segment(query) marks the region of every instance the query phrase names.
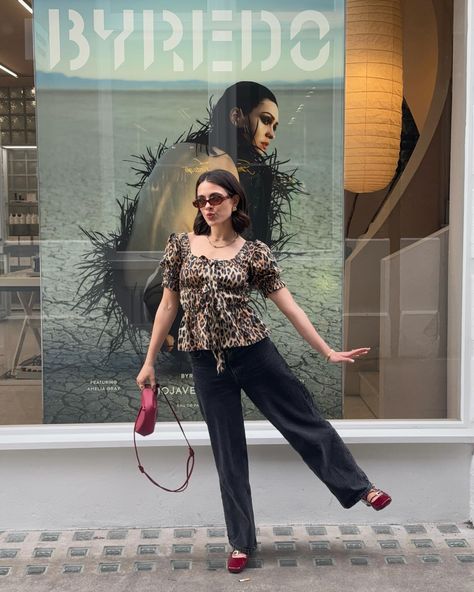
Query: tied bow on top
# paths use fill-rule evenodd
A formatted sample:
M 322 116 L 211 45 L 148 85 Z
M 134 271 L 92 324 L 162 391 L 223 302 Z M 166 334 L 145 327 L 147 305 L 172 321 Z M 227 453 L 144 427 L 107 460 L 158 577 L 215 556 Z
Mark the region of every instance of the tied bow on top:
M 209 283 L 203 290 L 205 296 L 202 301 L 203 311 L 206 316 L 206 321 L 208 329 L 209 346 L 217 362 L 217 373 L 219 374 L 223 372 L 225 368 L 224 350 L 226 337 L 223 328 L 224 326 L 228 330 L 231 326 L 234 330 L 234 334 L 239 331 L 235 311 L 232 312 L 233 305 L 226 300 L 225 294 L 218 288 L 216 278 L 211 276 Z M 245 303 L 239 302 L 240 306 Z

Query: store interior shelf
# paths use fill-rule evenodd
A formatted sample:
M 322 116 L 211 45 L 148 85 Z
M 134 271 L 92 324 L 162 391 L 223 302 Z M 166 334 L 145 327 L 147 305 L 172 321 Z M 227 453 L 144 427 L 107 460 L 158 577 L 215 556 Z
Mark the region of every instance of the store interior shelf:
M 9 235 L 14 237 L 23 236 L 38 236 L 39 232 L 39 224 L 9 224 Z
M 31 207 L 38 206 L 38 202 L 37 201 L 19 200 L 9 200 L 9 204 L 16 206 L 29 206 Z

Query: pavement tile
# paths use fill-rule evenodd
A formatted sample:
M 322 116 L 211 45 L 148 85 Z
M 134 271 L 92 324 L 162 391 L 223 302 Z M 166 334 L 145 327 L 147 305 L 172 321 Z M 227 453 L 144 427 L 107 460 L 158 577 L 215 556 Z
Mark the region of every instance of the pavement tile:
M 315 566 L 333 566 L 334 564 L 334 559 L 331 557 L 316 557 L 318 558 L 314 558 L 314 562 Z
M 60 532 L 41 532 L 39 540 L 42 542 L 53 542 L 58 541 L 61 534 Z
M 226 559 L 209 559 L 207 562 L 207 568 L 210 570 L 222 569 L 226 567 Z
M 72 547 L 68 549 L 68 556 L 72 558 L 83 557 L 87 556 L 89 549 L 88 547 Z
M 9 548 L 5 548 L 7 549 L 0 549 L 0 559 L 14 559 L 17 555 L 19 551 L 19 549 Z
M 17 532 L 12 532 L 7 535 L 6 540 L 7 543 L 19 543 L 24 542 L 28 534 L 29 533 Z
M 396 555 L 392 556 L 387 556 L 384 558 L 386 563 L 389 565 L 400 564 L 406 564 L 407 562 L 406 558 L 402 555 Z
M 273 527 L 273 534 L 276 536 L 292 536 L 293 534 L 293 529 L 292 527 L 284 526 L 279 526 L 277 527 Z
M 415 524 L 411 525 L 405 525 L 405 529 L 407 533 L 412 534 L 417 534 L 426 533 L 426 528 L 422 525 L 418 524 Z
M 71 564 L 69 565 L 67 564 L 63 566 L 62 574 L 75 574 L 82 573 L 84 566 L 79 564 Z
M 141 535 L 143 539 L 154 539 L 159 538 L 160 534 L 160 530 L 156 529 L 146 529 L 141 531 Z
M 296 558 L 284 558 L 282 559 L 278 559 L 278 563 L 279 567 L 297 567 L 298 563 Z
M 134 570 L 138 572 L 146 572 L 155 571 L 156 569 L 156 562 L 143 562 L 139 561 L 134 563 Z
M 317 526 L 310 526 L 306 527 L 307 534 L 311 536 L 326 535 L 327 531 L 325 527 Z
M 174 529 L 174 537 L 177 538 L 191 538 L 193 537 L 195 533 L 195 529 L 185 529 L 181 528 L 179 529 Z
M 444 534 L 459 533 L 460 531 L 458 527 L 454 524 L 442 524 L 437 526 L 438 530 L 442 533 Z
M 212 529 L 207 529 L 207 536 L 210 537 L 214 537 L 218 538 L 227 536 L 226 535 L 226 529 L 224 528 L 210 528 Z
M 94 535 L 94 531 L 90 530 L 83 530 L 74 532 L 73 536 L 73 540 L 76 541 L 87 541 L 92 540 L 92 539 Z
M 117 530 L 112 530 L 107 533 L 107 539 L 112 540 L 121 540 L 126 539 L 126 538 L 128 534 L 128 529 L 115 529 Z
M 351 535 L 360 534 L 360 529 L 356 526 L 352 526 L 342 525 L 344 526 L 339 526 L 339 529 L 342 535 Z
M 393 535 L 393 530 L 390 526 L 384 525 L 374 525 L 373 524 L 372 529 L 375 534 Z
M 174 570 L 180 570 L 182 569 L 187 570 L 191 569 L 192 565 L 192 561 L 190 560 L 171 560 L 170 565 L 171 563 L 171 568 Z
M 173 553 L 192 553 L 193 545 L 191 544 L 174 544 L 173 543 L 172 548 Z

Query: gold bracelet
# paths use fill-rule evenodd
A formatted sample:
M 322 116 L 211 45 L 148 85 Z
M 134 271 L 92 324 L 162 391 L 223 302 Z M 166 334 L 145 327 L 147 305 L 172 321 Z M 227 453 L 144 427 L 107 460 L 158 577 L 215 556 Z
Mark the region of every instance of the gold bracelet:
M 332 349 L 331 348 L 326 356 L 326 362 L 328 362 L 332 353 L 334 353 L 334 350 Z

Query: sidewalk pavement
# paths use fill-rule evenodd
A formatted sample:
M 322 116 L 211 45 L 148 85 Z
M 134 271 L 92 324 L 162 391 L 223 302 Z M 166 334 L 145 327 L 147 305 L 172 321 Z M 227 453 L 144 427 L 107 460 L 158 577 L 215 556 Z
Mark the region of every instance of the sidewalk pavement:
M 89 591 L 192 592 L 223 592 L 239 590 L 243 592 L 323 590 L 327 592 L 407 592 L 474 592 L 474 529 L 472 523 L 456 524 L 332 525 L 259 526 L 258 534 L 259 549 L 246 570 L 240 574 L 229 574 L 225 567 L 227 555 L 230 551 L 224 527 L 135 528 L 87 529 L 55 531 L 0 531 L 0 591 L 11 592 Z

